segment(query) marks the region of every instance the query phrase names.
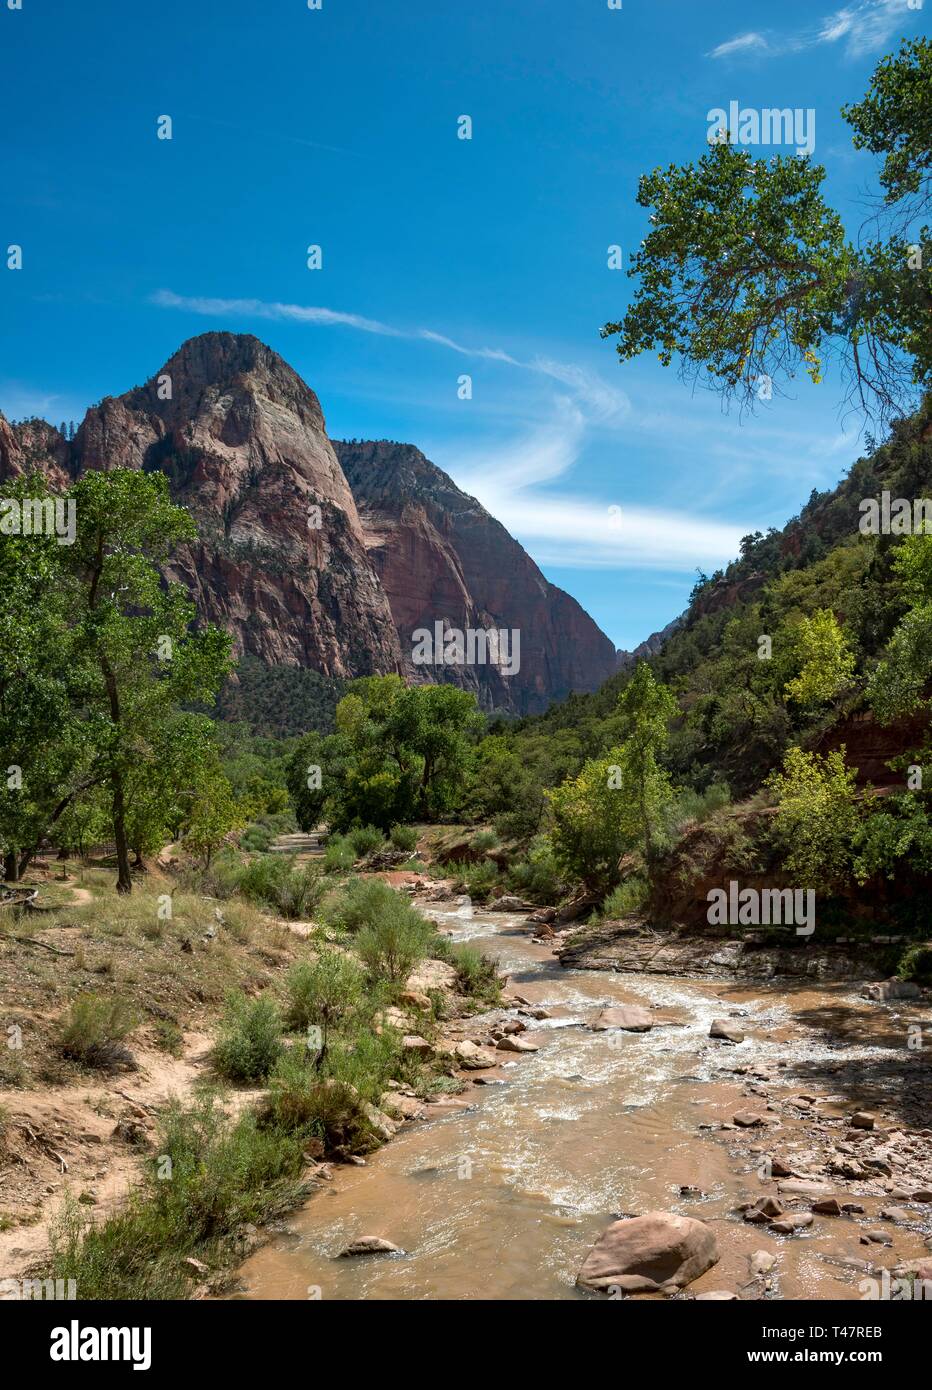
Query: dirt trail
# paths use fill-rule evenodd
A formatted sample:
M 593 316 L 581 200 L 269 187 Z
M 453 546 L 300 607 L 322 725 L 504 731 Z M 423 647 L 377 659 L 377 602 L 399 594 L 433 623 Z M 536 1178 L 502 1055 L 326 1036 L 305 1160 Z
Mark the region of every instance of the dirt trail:
M 110 1213 L 138 1178 L 142 1146 L 153 1136 L 155 1112 L 173 1097 L 188 1098 L 203 1071 L 211 1041 L 207 1034 L 185 1033 L 183 1057 L 176 1059 L 154 1049 L 133 1046 L 138 1070 L 80 1084 L 35 1091 L 18 1090 L 0 1091 L 0 1104 L 7 1118 L 0 1142 L 6 1159 L 0 1213 L 32 1213 L 33 1222 L 0 1231 L 0 1277 L 20 1276 L 48 1247 L 48 1225 L 66 1192 L 84 1200 L 97 1217 Z

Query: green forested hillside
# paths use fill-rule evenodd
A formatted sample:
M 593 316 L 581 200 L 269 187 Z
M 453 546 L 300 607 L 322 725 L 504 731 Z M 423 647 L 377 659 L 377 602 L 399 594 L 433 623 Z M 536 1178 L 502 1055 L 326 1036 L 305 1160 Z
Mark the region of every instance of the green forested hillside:
M 805 506 L 782 530 L 745 537 L 741 555 L 724 570 L 698 582 L 682 624 L 648 663 L 656 676 L 676 693 L 681 713 L 672 730 L 666 761 L 674 776 L 699 790 L 724 776 L 737 795 L 754 790 L 792 742 L 810 739 L 849 712 L 865 706 L 865 686 L 909 604 L 892 562 L 903 541 L 902 535 L 864 535 L 859 529 L 861 501 L 889 492 L 892 499 L 932 497 L 932 403 L 930 399 L 916 416 L 893 426 L 888 441 L 857 461 L 836 489 L 812 494 Z M 509 739 L 547 785 L 577 771 L 584 761 L 609 747 L 617 735 L 616 701 L 632 673 L 623 671 L 592 695 L 575 696 L 540 717 L 515 724 Z M 802 703 L 786 699 L 783 687 L 798 671 L 800 622 L 821 610 L 832 612 L 855 659 L 852 677 L 827 700 Z M 759 638 L 772 637 L 772 658 L 759 659 Z

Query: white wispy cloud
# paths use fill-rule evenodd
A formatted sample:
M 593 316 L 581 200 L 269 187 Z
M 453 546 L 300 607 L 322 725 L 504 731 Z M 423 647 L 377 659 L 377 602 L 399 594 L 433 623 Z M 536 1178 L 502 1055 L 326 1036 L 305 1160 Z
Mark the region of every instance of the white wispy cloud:
M 151 296 L 151 302 L 161 307 L 177 309 L 211 318 L 257 318 L 265 320 L 287 321 L 326 326 L 342 326 L 377 335 L 431 343 L 468 358 L 498 363 L 563 382 L 602 420 L 630 413 L 630 401 L 625 393 L 575 364 L 562 363 L 539 357 L 524 362 L 501 348 L 465 345 L 436 330 L 422 327 L 402 328 L 363 316 L 319 306 L 308 306 L 246 298 L 224 298 L 180 295 L 171 290 L 160 289 Z
M 33 418 L 49 419 L 56 413 L 69 414 L 63 399 L 59 394 L 39 391 L 14 379 L 0 380 L 0 408 L 8 419 L 13 420 Z
M 859 58 L 878 51 L 900 30 L 903 20 L 913 12 L 908 0 L 858 0 L 827 15 L 823 20 L 808 28 L 790 32 L 769 30 L 743 33 L 716 46 L 706 55 L 714 59 L 754 54 L 758 56 L 777 57 L 827 44 L 843 43 L 846 57 Z
M 580 568 L 655 569 L 690 573 L 698 567 L 712 568 L 733 559 L 746 528 L 694 514 L 661 507 L 628 506 L 583 496 L 550 486 L 567 476 L 578 461 L 586 438 L 587 417 L 577 401 L 565 397 L 557 399 L 551 420 L 501 448 L 469 446 L 466 451 L 436 450 L 437 461 L 456 478 L 457 484 L 480 501 L 543 564 L 550 563 Z
M 767 41 L 762 34 L 755 32 L 749 32 L 722 43 L 712 50 L 708 56 L 719 58 L 741 52 L 767 50 L 769 46 Z

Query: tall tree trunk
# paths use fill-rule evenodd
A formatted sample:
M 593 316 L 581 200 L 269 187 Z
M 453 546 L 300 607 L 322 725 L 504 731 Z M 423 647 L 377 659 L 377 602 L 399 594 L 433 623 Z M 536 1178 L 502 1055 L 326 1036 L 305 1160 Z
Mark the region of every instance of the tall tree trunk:
M 8 882 L 17 882 L 19 879 L 19 859 L 16 850 L 5 853 L 4 858 L 4 879 Z
M 112 810 L 118 867 L 117 893 L 128 894 L 132 892 L 132 882 L 129 859 L 129 846 L 125 822 L 125 799 L 122 767 L 119 762 L 120 752 L 118 748 L 110 776 L 112 791 Z M 101 666 L 105 679 L 112 723 L 117 730 L 121 728 L 121 713 L 118 687 L 115 675 L 106 657 L 102 655 Z
M 117 892 L 127 894 L 132 892 L 132 882 L 129 858 L 129 847 L 125 824 L 125 810 L 122 771 L 115 768 L 112 777 L 113 792 L 112 807 L 118 869 Z

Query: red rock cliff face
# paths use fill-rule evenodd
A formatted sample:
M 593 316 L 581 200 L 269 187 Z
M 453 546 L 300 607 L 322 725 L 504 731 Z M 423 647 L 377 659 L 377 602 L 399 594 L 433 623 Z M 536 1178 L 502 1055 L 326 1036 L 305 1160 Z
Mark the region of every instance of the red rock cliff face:
M 248 652 L 268 664 L 310 666 L 330 676 L 346 677 L 399 669 L 400 656 L 386 597 L 368 557 L 354 500 L 328 440 L 318 398 L 277 354 L 251 336 L 212 332 L 187 342 L 150 382 L 117 398 L 108 398 L 89 411 L 74 440 L 74 471 L 122 467 L 164 470 L 169 478 L 174 499 L 189 508 L 198 522 L 199 542 L 178 552 L 167 574 L 189 586 L 203 617 L 233 632 L 237 652 Z
M 390 602 L 409 676 L 415 679 L 448 680 L 475 691 L 482 707 L 534 714 L 574 690 L 593 691 L 617 669 L 614 646 L 573 598 L 549 583 L 517 541 L 479 504 L 414 447 L 382 441 L 357 443 L 333 442 L 357 502 L 372 557 Z M 432 629 L 438 619 L 451 628 L 503 628 L 520 630 L 520 670 L 509 677 L 493 664 L 425 667 L 412 665 L 413 633 L 418 628 Z
M 478 504 L 411 446 L 330 444 L 317 396 L 280 357 L 252 335 L 208 333 L 187 341 L 148 383 L 91 408 L 72 442 L 40 420 L 12 426 L 0 415 L 0 480 L 40 469 L 55 490 L 66 487 L 85 470 L 124 467 L 166 472 L 174 499 L 191 510 L 198 524 L 198 542 L 178 551 L 166 573 L 190 588 L 201 617 L 232 632 L 237 653 L 249 653 L 268 665 L 308 667 L 337 678 L 400 671 L 417 680 L 449 680 L 474 691 L 484 709 L 536 713 L 573 690 L 593 690 L 616 669 L 614 647 L 573 599 L 547 582 L 523 548 Z M 459 628 L 520 629 L 520 670 L 510 678 L 494 665 L 413 667 L 411 633 L 438 620 Z

